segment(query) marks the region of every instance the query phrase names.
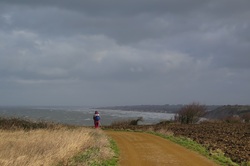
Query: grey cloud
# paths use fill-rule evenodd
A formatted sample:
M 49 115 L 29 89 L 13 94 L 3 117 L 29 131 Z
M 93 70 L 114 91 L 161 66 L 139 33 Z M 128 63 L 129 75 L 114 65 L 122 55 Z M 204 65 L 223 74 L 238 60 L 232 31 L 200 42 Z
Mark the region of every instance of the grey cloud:
M 157 0 L 153 2 L 149 0 L 139 0 L 133 1 L 129 0 L 120 2 L 115 0 L 101 1 L 88 1 L 74 0 L 72 1 L 62 0 L 46 1 L 48 0 L 40 1 L 25 0 L 21 1 L 15 0 L 10 1 L 6 0 L 1 0 L 1 4 L 18 5 L 22 5 L 28 7 L 28 6 L 33 7 L 42 7 L 53 6 L 58 8 L 62 8 L 79 11 L 87 12 L 94 15 L 105 14 L 105 13 L 110 14 L 110 13 L 119 15 L 119 13 L 125 14 L 132 15 L 139 12 L 153 12 L 158 13 L 163 12 L 167 10 L 180 12 L 185 11 L 191 10 L 209 1 L 204 1 L 202 2 L 197 0 L 193 0 L 188 2 L 179 0 L 171 0 L 165 1 Z
M 3 103 L 9 103 L 13 99 L 20 103 L 27 103 L 31 98 L 33 103 L 49 104 L 54 103 L 64 103 L 81 104 L 82 99 L 87 104 L 123 104 L 139 104 L 187 103 L 199 99 L 208 103 L 247 103 L 249 84 L 250 57 L 248 55 L 250 46 L 249 25 L 249 1 L 245 0 L 236 1 L 232 0 L 212 1 L 208 0 L 202 1 L 198 0 L 184 1 L 177 0 L 161 1 L 138 0 L 134 1 L 83 1 L 79 0 L 69 1 L 64 0 L 44 1 L 25 0 L 21 1 L 15 0 L 11 1 L 1 0 L 0 5 L 0 98 Z M 230 94 L 239 94 L 240 98 L 235 98 Z M 12 96 L 17 91 L 17 97 Z M 48 93 L 51 97 L 44 97 Z M 24 96 L 28 96 L 25 100 Z
M 29 1 L 11 1 L 14 5 L 19 4 L 24 4 L 31 7 L 26 10 L 17 7 L 15 17 L 16 26 L 20 28 L 28 28 L 32 30 L 35 30 L 46 35 L 54 35 L 91 34 L 103 34 L 115 39 L 118 43 L 127 44 L 154 38 L 169 38 L 187 33 L 204 32 L 204 29 L 216 31 L 219 28 L 225 24 L 232 27 L 236 24 L 245 22 L 248 15 L 248 1 L 241 1 L 241 3 L 235 3 L 235 1 L 227 1 L 228 5 L 225 10 L 224 1 L 217 2 L 211 1 L 189 1 L 185 2 L 181 1 L 160 1 L 156 2 L 148 1 L 136 1 L 139 3 L 133 3 L 129 1 L 124 2 L 110 1 L 106 2 L 96 1 L 90 1 L 86 2 L 80 1 L 60 1 L 60 4 L 56 1 L 45 1 L 41 2 Z M 36 6 L 38 8 L 32 8 L 32 6 Z M 18 14 L 22 12 L 22 16 Z M 233 20 L 235 22 L 229 22 Z M 243 17 L 243 19 L 238 19 Z

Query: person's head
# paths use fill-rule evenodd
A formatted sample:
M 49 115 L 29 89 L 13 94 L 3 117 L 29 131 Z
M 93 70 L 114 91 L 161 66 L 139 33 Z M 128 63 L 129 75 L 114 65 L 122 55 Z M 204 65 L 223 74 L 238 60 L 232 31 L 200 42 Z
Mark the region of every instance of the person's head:
M 99 114 L 98 111 L 95 111 L 95 114 Z

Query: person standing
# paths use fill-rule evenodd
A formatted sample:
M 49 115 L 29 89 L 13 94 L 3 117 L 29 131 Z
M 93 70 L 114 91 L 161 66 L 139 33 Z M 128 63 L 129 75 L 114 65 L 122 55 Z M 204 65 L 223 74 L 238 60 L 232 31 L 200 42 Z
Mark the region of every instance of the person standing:
M 95 128 L 99 128 L 100 124 L 100 116 L 98 111 L 95 111 L 94 115 L 93 116 L 94 124 Z

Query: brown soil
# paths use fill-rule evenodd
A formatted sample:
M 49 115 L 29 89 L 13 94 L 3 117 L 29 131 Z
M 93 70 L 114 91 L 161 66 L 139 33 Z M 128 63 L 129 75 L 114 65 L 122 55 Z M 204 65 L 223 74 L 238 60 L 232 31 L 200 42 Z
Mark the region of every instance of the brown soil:
M 135 132 L 110 131 L 109 131 L 105 132 L 114 139 L 118 146 L 120 150 L 120 159 L 118 164 L 128 166 L 141 166 L 139 165 L 148 166 L 160 165 L 179 166 L 212 166 L 216 164 L 202 156 L 196 153 L 160 137 L 151 134 Z
M 220 123 L 216 124 L 210 123 L 212 124 L 189 125 L 184 125 L 168 126 L 168 130 L 172 131 L 176 136 L 183 136 L 188 137 L 201 144 L 208 148 L 210 150 L 214 150 L 219 149 L 223 151 L 227 157 L 229 157 L 235 162 L 239 163 L 250 161 L 250 124 L 243 123 L 241 124 L 234 124 Z

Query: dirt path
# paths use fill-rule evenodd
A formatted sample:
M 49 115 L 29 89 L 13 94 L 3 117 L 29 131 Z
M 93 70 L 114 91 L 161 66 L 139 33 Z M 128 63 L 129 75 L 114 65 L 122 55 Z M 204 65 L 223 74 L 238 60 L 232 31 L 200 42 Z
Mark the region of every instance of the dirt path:
M 118 146 L 120 150 L 120 160 L 119 164 L 122 166 L 156 166 L 160 165 L 169 166 L 213 166 L 217 165 L 196 153 L 186 149 L 180 146 L 160 137 L 150 134 L 145 133 L 129 132 L 107 131 L 105 132 L 114 139 Z

